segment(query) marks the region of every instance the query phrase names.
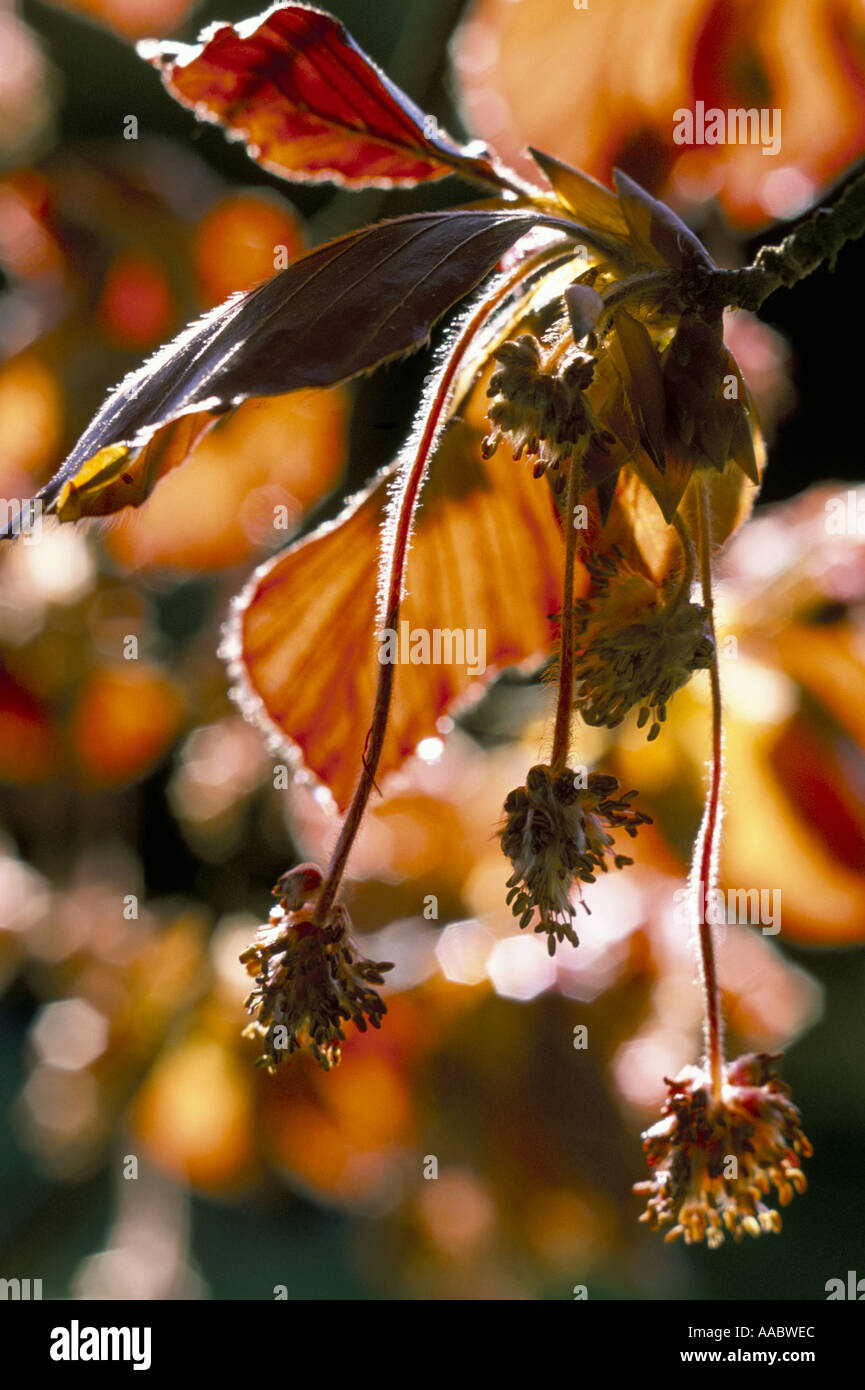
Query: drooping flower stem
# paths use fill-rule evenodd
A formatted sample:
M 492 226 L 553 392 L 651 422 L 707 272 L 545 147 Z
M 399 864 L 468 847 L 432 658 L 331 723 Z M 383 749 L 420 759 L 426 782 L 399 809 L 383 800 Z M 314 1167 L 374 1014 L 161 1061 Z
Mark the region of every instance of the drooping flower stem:
M 567 764 L 573 711 L 574 683 L 574 651 L 576 616 L 574 608 L 574 580 L 577 545 L 577 528 L 574 515 L 582 484 L 582 455 L 575 452 L 570 461 L 565 508 L 566 541 L 561 619 L 558 691 L 551 761 L 551 769 L 557 773 Z
M 711 512 L 708 487 L 704 484 L 699 499 L 699 545 L 702 597 L 714 646 L 712 661 L 709 669 L 712 717 L 709 783 L 704 814 L 694 853 L 691 888 L 697 920 L 701 980 L 704 992 L 705 1016 L 704 1020 L 706 1065 L 710 1073 L 714 1100 L 720 1104 L 724 1064 L 722 1015 L 711 923 L 707 921 L 707 900 L 712 901 L 717 883 L 719 843 L 722 817 L 721 792 L 723 777 L 723 727 L 719 663 L 715 630 L 711 564 L 712 554 Z
M 474 336 L 487 321 L 492 310 L 517 288 L 522 281 L 562 247 L 555 246 L 522 261 L 513 274 L 498 283 L 492 294 L 485 297 L 463 326 L 440 376 L 426 415 L 410 468 L 406 471 L 399 498 L 399 508 L 391 539 L 389 566 L 382 628 L 398 630 L 406 564 L 416 505 L 456 376 Z M 383 747 L 393 690 L 395 663 L 383 662 L 379 666 L 372 720 L 364 750 L 362 771 L 315 907 L 314 922 L 319 925 L 325 923 L 338 892 L 350 852 L 375 783 L 375 776 Z

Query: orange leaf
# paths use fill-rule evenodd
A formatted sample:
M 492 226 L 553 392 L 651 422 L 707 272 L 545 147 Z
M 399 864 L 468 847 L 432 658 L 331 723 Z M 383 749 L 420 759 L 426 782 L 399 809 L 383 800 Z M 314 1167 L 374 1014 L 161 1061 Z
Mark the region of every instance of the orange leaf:
M 44 708 L 31 692 L 15 681 L 6 673 L 0 670 L 0 780 L 16 784 L 38 782 L 50 775 L 55 770 L 58 760 L 58 748 L 54 729 Z
M 614 314 L 615 333 L 610 350 L 613 361 L 622 378 L 626 393 L 640 430 L 640 442 L 662 473 L 664 468 L 665 450 L 665 407 L 664 384 L 658 356 L 651 337 L 644 324 L 622 308 Z
M 530 147 L 531 155 L 551 184 L 560 202 L 591 232 L 600 233 L 604 240 L 610 237 L 615 244 L 614 255 L 632 259 L 628 244 L 631 230 L 620 199 L 611 190 L 579 170 L 550 155 Z
M 254 1170 L 252 1093 L 244 1066 L 228 1048 L 199 1029 L 163 1051 L 136 1097 L 132 1113 L 133 1129 L 160 1168 L 206 1192 L 242 1186 Z
M 393 705 L 379 770 L 381 777 L 396 769 L 424 737 L 435 734 L 438 719 L 504 667 L 538 658 L 547 652 L 552 637 L 549 616 L 560 607 L 563 546 L 549 491 L 501 449 L 487 462 L 480 457 L 483 406 L 473 419 L 470 408 L 451 423 L 431 464 L 408 557 L 399 656 L 404 632 L 425 631 L 434 657 L 434 632 L 465 634 L 465 662 L 441 640 L 441 664 L 399 663 L 395 675 Z M 297 747 L 302 761 L 329 787 L 339 807 L 346 806 L 358 776 L 375 697 L 381 647 L 376 635 L 376 569 L 391 472 L 384 474 L 333 523 L 261 566 L 241 599 L 231 633 L 246 710 Z M 482 642 L 485 669 L 472 676 L 468 659 L 470 641 Z
M 287 265 L 299 257 L 305 249 L 300 225 L 284 202 L 264 192 L 245 192 L 225 197 L 207 212 L 197 230 L 194 245 L 194 261 L 200 296 L 206 305 L 215 306 L 237 291 L 251 290 L 272 276 L 278 262 Z
M 843 771 L 834 763 L 831 748 L 816 737 L 805 722 L 796 717 L 780 731 L 771 727 L 758 729 L 730 715 L 728 710 L 725 719 L 730 814 L 726 820 L 721 869 L 725 880 L 732 885 L 778 886 L 781 894 L 782 939 L 825 945 L 849 945 L 862 940 L 865 927 L 865 885 L 861 871 L 865 823 L 855 800 L 845 808 Z M 836 837 L 850 842 L 856 849 L 855 868 L 838 856 Z
M 159 430 L 139 452 L 121 443 L 101 448 L 58 487 L 52 509 L 61 521 L 75 521 L 84 516 L 108 516 L 125 507 L 141 505 L 161 478 L 184 462 L 204 435 L 216 422 L 218 415 L 203 412 L 181 417 Z

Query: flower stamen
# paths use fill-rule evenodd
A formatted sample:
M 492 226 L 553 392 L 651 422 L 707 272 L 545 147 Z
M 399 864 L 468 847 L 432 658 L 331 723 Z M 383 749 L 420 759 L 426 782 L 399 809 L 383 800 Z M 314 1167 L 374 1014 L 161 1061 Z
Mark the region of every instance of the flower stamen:
M 511 791 L 503 804 L 507 820 L 501 832 L 502 847 L 513 867 L 507 900 L 522 929 L 538 917 L 533 930 L 547 933 L 549 955 L 554 955 L 556 944 L 566 939 L 576 947 L 579 943 L 573 924 L 575 908 L 570 896 L 575 883 L 595 883 L 597 871 L 607 872 L 609 857 L 617 869 L 632 864 L 630 856 L 610 853 L 615 840 L 610 830 L 621 828 L 633 839 L 640 825 L 652 823 L 650 817 L 629 804 L 636 791 L 617 796 L 619 784 L 614 776 L 593 771 L 585 779 L 569 768 L 558 771 L 543 763 L 530 768 L 524 786 Z
M 306 1045 L 322 1069 L 329 1070 L 341 1061 L 341 1043 L 345 1041 L 344 1023 L 350 1021 L 363 1033 L 369 1024 L 378 1029 L 387 1006 L 372 986 L 383 984 L 383 974 L 393 965 L 365 959 L 349 936 L 351 925 L 346 908 L 338 902 L 332 906 L 326 922 L 320 925 L 313 920 L 314 901 L 323 880 L 320 872 L 313 865 L 302 865 L 280 878 L 273 892 L 280 900 L 270 913 L 268 923 L 259 928 L 252 945 L 239 957 L 257 984 L 246 1000 L 247 1011 L 257 1016 L 242 1035 L 262 1042 L 263 1051 L 256 1064 L 273 1074 L 282 1058 Z
M 706 608 L 689 601 L 685 587 L 680 585 L 674 595 L 629 567 L 620 549 L 608 555 L 588 555 L 583 559 L 593 583 L 593 596 L 576 602 L 575 702 L 587 725 L 618 727 L 632 708 L 638 707 L 637 728 L 644 728 L 650 722 L 648 741 L 655 740 L 667 715 L 667 705 L 674 694 L 688 682 L 695 671 L 710 668 L 715 649 Z
M 660 1121 L 644 1133 L 644 1147 L 653 1178 L 635 1185 L 634 1191 L 648 1195 L 647 1207 L 640 1220 L 665 1233 L 667 1242 L 683 1237 L 686 1244 L 705 1242 L 712 1249 L 720 1245 L 728 1233 L 738 1242 L 747 1234 L 753 1237 L 781 1230 L 780 1212 L 765 1201 L 774 1185 L 778 1206 L 785 1206 L 807 1186 L 799 1161 L 814 1152 L 801 1127 L 800 1114 L 789 1098 L 789 1088 L 777 1077 L 775 1056 L 747 1054 L 724 1067 L 721 1101 L 714 1100 L 711 1073 L 688 1065 L 673 1080 L 667 1079 L 668 1093 Z

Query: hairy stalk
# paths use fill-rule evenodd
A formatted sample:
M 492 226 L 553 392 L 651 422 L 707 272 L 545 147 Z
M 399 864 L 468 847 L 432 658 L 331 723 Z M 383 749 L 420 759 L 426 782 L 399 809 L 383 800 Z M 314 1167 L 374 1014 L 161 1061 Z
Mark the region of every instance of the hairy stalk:
M 566 325 L 543 359 L 543 370 L 549 372 L 558 367 L 564 357 L 575 348 L 573 334 L 566 319 Z
M 559 679 L 551 764 L 554 773 L 566 766 L 569 752 L 573 705 L 574 669 L 574 637 L 575 619 L 573 590 L 577 544 L 577 529 L 573 516 L 582 486 L 582 458 L 576 454 L 571 457 L 565 506 L 566 541 L 560 637 Z
M 723 777 L 723 728 L 719 665 L 715 632 L 711 563 L 711 514 L 708 490 L 705 482 L 698 502 L 700 565 L 703 604 L 709 616 L 709 626 L 715 649 L 710 670 L 712 721 L 712 739 L 709 784 L 704 814 L 694 853 L 691 888 L 697 915 L 700 969 L 705 1005 L 705 1053 L 711 1076 L 714 1100 L 720 1104 L 724 1060 L 723 1045 L 723 1024 L 720 1005 L 720 997 L 711 924 L 707 921 L 706 903 L 717 884 L 719 839 L 721 826 L 721 789 Z
M 475 335 L 487 320 L 491 311 L 520 285 L 525 278 L 551 257 L 554 247 L 524 261 L 513 275 L 499 285 L 492 295 L 485 298 L 469 319 L 450 354 L 425 419 L 412 466 L 405 480 L 394 534 L 390 568 L 387 583 L 387 598 L 382 627 L 393 630 L 398 628 L 406 563 L 415 509 L 439 427 L 457 372 Z M 379 665 L 373 715 L 365 746 L 362 771 L 351 804 L 344 820 L 325 880 L 318 896 L 313 921 L 321 926 L 326 922 L 340 886 L 350 852 L 373 788 L 384 741 L 393 690 L 396 663 L 386 662 Z
M 695 560 L 693 546 L 686 526 L 678 509 L 673 515 L 673 524 L 679 537 L 682 548 L 683 558 L 683 568 L 673 603 L 686 602 L 689 598 L 694 580 Z

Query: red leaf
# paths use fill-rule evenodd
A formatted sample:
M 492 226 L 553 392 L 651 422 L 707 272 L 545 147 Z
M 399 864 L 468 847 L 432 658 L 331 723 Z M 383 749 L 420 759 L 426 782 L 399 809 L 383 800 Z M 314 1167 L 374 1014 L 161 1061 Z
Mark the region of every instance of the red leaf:
M 362 51 L 337 19 L 305 5 L 280 5 L 237 26 L 217 24 L 203 34 L 199 46 L 146 42 L 138 45 L 139 54 L 159 69 L 168 92 L 200 118 L 226 127 L 231 137 L 245 142 L 252 158 L 280 176 L 303 181 L 331 180 L 351 187 L 410 185 L 444 176 L 458 169 L 485 182 L 501 183 L 489 161 L 470 157 L 413 104 Z
M 348 379 L 388 359 L 420 347 L 441 315 L 480 281 L 514 242 L 541 218 L 539 212 L 472 208 L 402 217 L 353 232 L 308 253 L 255 290 L 227 301 L 130 375 L 110 395 L 57 474 L 40 494 L 44 506 L 55 508 L 62 520 L 113 513 L 126 504 L 139 505 L 169 466 L 180 464 L 209 421 L 250 397 L 276 396 L 305 387 L 329 386 Z M 202 424 L 171 432 L 166 450 L 155 436 L 178 419 L 199 413 Z

